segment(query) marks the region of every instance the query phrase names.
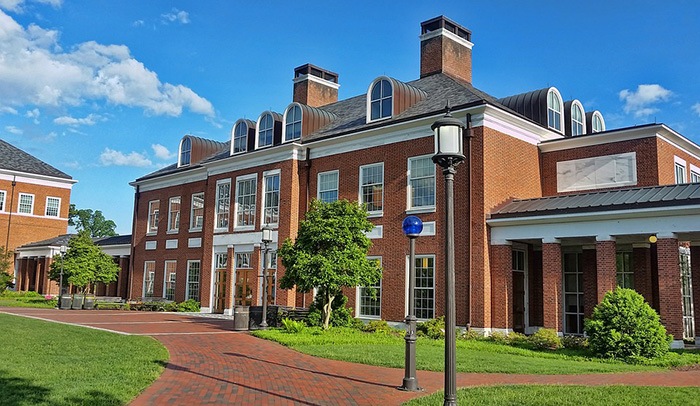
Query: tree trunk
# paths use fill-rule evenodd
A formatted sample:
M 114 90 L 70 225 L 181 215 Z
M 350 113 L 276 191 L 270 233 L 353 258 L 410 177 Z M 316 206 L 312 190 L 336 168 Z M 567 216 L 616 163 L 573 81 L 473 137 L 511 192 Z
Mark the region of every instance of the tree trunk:
M 330 294 L 330 289 L 327 289 L 326 300 L 326 302 L 323 307 L 323 312 L 324 320 L 323 329 L 325 330 L 329 328 L 329 323 L 332 310 L 331 306 L 335 296 Z

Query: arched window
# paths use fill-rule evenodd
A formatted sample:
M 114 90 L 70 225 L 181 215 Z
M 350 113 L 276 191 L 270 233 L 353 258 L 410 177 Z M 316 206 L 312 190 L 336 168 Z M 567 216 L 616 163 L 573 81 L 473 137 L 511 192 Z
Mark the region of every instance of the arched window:
M 260 118 L 258 126 L 258 141 L 257 146 L 258 148 L 273 145 L 274 121 L 272 114 L 266 113 Z
M 295 140 L 301 138 L 302 122 L 302 112 L 299 106 L 295 104 L 289 107 L 286 114 L 285 121 L 286 122 L 285 129 L 285 135 L 284 140 L 287 141 Z
M 233 143 L 232 154 L 240 153 L 247 151 L 247 145 L 248 125 L 242 121 L 238 122 L 234 128 L 233 137 Z
M 547 98 L 548 123 L 548 127 L 557 131 L 561 132 L 562 130 L 561 122 L 562 114 L 562 102 L 560 97 L 555 89 L 550 89 Z
M 598 112 L 597 111 L 593 114 L 592 121 L 592 132 L 595 133 L 605 131 L 605 124 L 603 120 L 602 115 Z
M 573 103 L 571 109 L 571 135 L 576 136 L 584 134 L 585 130 L 585 118 L 582 107 L 576 103 Z
M 189 137 L 185 137 L 182 141 L 180 147 L 180 157 L 179 166 L 186 166 L 190 165 L 191 157 L 191 140 Z
M 376 120 L 384 118 L 391 117 L 392 113 L 392 95 L 393 95 L 391 83 L 385 79 L 381 79 L 374 84 L 370 93 L 370 120 Z

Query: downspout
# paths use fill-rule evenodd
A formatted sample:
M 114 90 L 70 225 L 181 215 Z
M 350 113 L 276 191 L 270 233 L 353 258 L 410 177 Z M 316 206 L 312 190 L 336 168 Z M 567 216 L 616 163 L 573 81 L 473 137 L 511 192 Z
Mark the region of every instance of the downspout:
M 307 147 L 305 157 L 306 179 L 305 191 L 306 197 L 305 201 L 306 205 L 306 211 L 308 211 L 310 203 L 309 201 L 310 197 L 310 190 L 311 168 L 311 163 L 312 165 L 310 154 L 310 147 Z M 302 294 L 302 307 L 306 309 L 306 294 Z
M 14 192 L 16 184 L 16 175 L 13 175 L 13 180 L 11 184 L 10 205 L 8 213 L 9 213 L 8 220 L 8 224 L 6 240 L 5 248 L 6 252 L 9 250 L 9 243 L 11 223 L 13 208 L 14 196 Z
M 138 205 L 140 194 L 139 186 L 137 183 L 135 194 L 133 214 L 132 225 L 132 234 L 130 250 L 129 267 L 129 271 L 126 273 L 129 280 L 129 286 L 127 294 L 127 299 L 131 299 L 133 284 L 133 275 L 134 269 L 135 235 L 136 227 L 138 216 Z
M 473 247 L 472 234 L 472 207 L 473 203 L 472 198 L 472 138 L 473 138 L 471 122 L 471 114 L 467 113 L 466 118 L 467 151 L 468 179 L 468 204 L 467 227 L 468 249 L 468 264 L 467 264 L 469 272 L 468 277 L 468 282 L 469 286 L 468 291 L 468 313 L 467 330 L 471 330 L 472 316 L 472 275 L 473 271 L 472 266 Z

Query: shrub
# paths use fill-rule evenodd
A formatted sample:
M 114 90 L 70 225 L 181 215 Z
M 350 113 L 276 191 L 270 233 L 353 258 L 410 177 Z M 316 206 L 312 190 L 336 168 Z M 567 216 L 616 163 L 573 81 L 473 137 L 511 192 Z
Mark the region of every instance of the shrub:
M 346 306 L 348 298 L 341 293 L 337 293 L 331 305 L 331 314 L 329 324 L 330 326 L 341 327 L 357 327 L 361 321 L 355 319 L 352 315 L 351 309 Z M 322 309 L 322 305 L 321 301 L 323 295 L 318 294 L 309 309 L 309 314 L 306 322 L 311 326 L 323 326 Z
M 176 307 L 177 312 L 199 312 L 200 310 L 200 302 L 197 301 L 193 299 L 189 299 L 189 300 L 182 302 L 178 303 Z
M 428 320 L 424 322 L 417 324 L 417 332 L 419 336 L 425 336 L 432 339 L 440 339 L 445 337 L 445 325 L 444 316 L 434 319 Z
M 493 331 L 490 335 L 489 337 L 493 342 L 501 344 L 505 344 L 509 343 L 507 341 L 506 334 L 503 333 L 499 331 Z
M 306 328 L 305 323 L 301 321 L 297 321 L 286 318 L 285 317 L 282 321 L 283 331 L 287 332 L 288 333 L 301 333 Z
M 464 331 L 459 333 L 459 334 L 458 338 L 466 340 L 477 340 L 482 339 L 485 337 L 483 335 L 472 330 L 466 330 Z
M 564 348 L 576 350 L 582 350 L 588 348 L 588 341 L 585 337 L 579 336 L 567 335 L 563 337 L 562 336 L 561 341 L 562 345 Z
M 595 307 L 591 318 L 585 321 L 585 331 L 589 337 L 588 341 L 591 351 L 603 357 L 624 359 L 634 357 L 656 358 L 662 356 L 668 352 L 672 336 L 666 334 L 666 330 L 660 321 L 658 314 L 645 302 L 643 297 L 633 290 L 618 288 L 606 294 L 602 302 Z
M 367 324 L 363 324 L 360 328 L 362 331 L 370 333 L 376 333 L 401 336 L 400 335 L 405 335 L 405 331 L 390 327 L 387 322 L 383 320 L 371 320 Z
M 561 348 L 561 340 L 557 332 L 553 329 L 543 328 L 538 330 L 532 335 L 527 338 L 527 342 L 531 345 L 536 349 L 544 350 L 542 349 L 555 350 Z
M 511 332 L 506 335 L 506 340 L 509 345 L 517 345 L 522 344 L 527 342 L 527 336 L 521 333 L 515 332 Z

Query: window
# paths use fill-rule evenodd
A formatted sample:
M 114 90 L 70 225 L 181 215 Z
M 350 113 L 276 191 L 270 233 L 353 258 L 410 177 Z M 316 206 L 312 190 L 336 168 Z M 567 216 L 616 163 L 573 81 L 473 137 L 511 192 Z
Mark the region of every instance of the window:
M 159 205 L 159 200 L 149 201 L 149 211 L 148 218 L 147 233 L 157 233 L 158 229 Z
M 686 183 L 686 169 L 685 164 L 682 164 L 676 161 L 675 166 L 675 180 L 676 184 L 679 184 Z
M 154 295 L 155 268 L 155 261 L 146 261 L 144 265 L 144 278 L 143 291 L 145 297 L 153 297 Z
M 197 193 L 192 195 L 191 209 L 190 222 L 190 229 L 195 230 L 201 230 L 203 225 L 204 207 L 204 193 Z
M 253 227 L 255 223 L 256 201 L 256 197 L 257 175 L 253 175 L 237 179 L 236 198 L 236 227 L 244 227 L 248 226 Z
M 177 232 L 179 229 L 180 219 L 181 201 L 181 197 L 180 196 L 176 197 L 169 198 L 168 232 Z
M 244 122 L 238 122 L 234 128 L 232 154 L 235 154 L 247 151 L 247 145 L 248 125 Z
M 247 252 L 249 253 L 236 253 L 236 269 L 249 268 L 251 268 L 250 264 L 251 254 L 251 253 Z
M 33 212 L 34 195 L 21 193 L 19 195 L 19 200 L 18 213 L 32 214 Z
M 6 195 L 6 191 L 0 191 L 0 211 L 5 211 L 5 205 Z
M 409 159 L 409 209 L 424 208 L 433 208 L 435 205 L 435 190 L 436 186 L 435 177 L 435 165 L 432 161 L 431 156 L 425 156 Z
M 361 317 L 366 317 L 381 318 L 381 278 L 374 286 L 358 287 L 358 315 Z M 381 257 L 368 257 L 368 259 L 377 261 L 381 267 Z
M 175 300 L 176 275 L 177 261 L 165 261 L 164 280 L 164 298 L 168 300 Z
M 216 219 L 215 227 L 218 229 L 227 229 L 229 222 L 230 200 L 230 180 L 226 180 L 217 182 Z
M 268 268 L 271 269 L 277 269 L 277 251 L 275 250 L 269 250 L 268 255 Z
M 384 167 L 383 163 L 379 163 L 360 167 L 360 202 L 365 205 L 367 211 L 371 214 L 381 214 L 383 210 L 383 173 Z
M 585 133 L 585 117 L 583 113 L 583 110 L 579 104 L 573 103 L 571 109 L 572 107 L 571 116 L 571 136 L 577 136 Z
M 45 215 L 49 217 L 59 217 L 60 207 L 60 198 L 54 197 L 47 197 Z
M 181 143 L 180 150 L 180 159 L 179 166 L 186 166 L 190 164 L 191 158 L 191 139 L 188 137 L 184 137 Z
M 563 257 L 564 297 L 564 311 L 565 333 L 579 335 L 584 333 L 583 327 L 584 321 L 583 283 L 582 262 L 582 254 L 578 252 L 563 253 Z
M 200 302 L 199 291 L 200 293 L 200 261 L 196 260 L 194 261 L 188 261 L 187 282 L 186 300 L 192 299 Z
M 700 182 L 700 173 L 692 171 L 690 173 L 690 182 L 695 183 L 696 183 Z M 1 208 L 0 206 L 0 210 L 2 210 Z
M 228 255 L 225 251 L 221 253 L 216 253 L 215 256 L 215 265 L 216 269 L 227 269 Z
M 329 203 L 338 200 L 338 183 L 339 171 L 332 171 L 330 172 L 324 172 L 318 174 L 318 199 L 325 203 Z
M 294 140 L 301 138 L 302 115 L 301 108 L 295 104 L 290 107 L 287 111 L 285 119 L 285 141 L 289 141 Z
M 263 205 L 264 209 L 263 214 L 263 223 L 268 225 L 273 224 L 277 224 L 279 220 L 279 208 L 280 186 L 280 173 L 275 173 L 273 174 L 264 174 L 263 178 L 264 194 L 264 200 Z
M 595 133 L 605 131 L 605 125 L 602 116 L 599 112 L 598 113 L 597 111 L 593 113 L 592 120 L 592 132 Z
M 634 289 L 634 274 L 632 260 L 632 252 L 628 251 L 618 252 L 616 255 L 616 267 L 617 285 L 622 288 Z
M 415 259 L 415 277 L 414 304 L 415 316 L 419 319 L 430 319 L 434 318 L 435 289 L 434 288 L 434 272 L 435 260 L 434 256 L 429 256 L 417 255 Z
M 562 104 L 561 99 L 558 93 L 555 89 L 550 89 L 547 96 L 548 125 L 548 127 L 557 131 L 561 132 L 562 128 L 561 126 Z
M 392 113 L 392 96 L 393 92 L 391 83 L 385 79 L 381 79 L 372 86 L 370 96 L 370 120 L 376 120 L 391 117 Z
M 257 147 L 262 147 L 269 146 L 273 144 L 274 123 L 273 115 L 269 113 L 265 113 L 260 119 L 258 125 L 258 143 Z

